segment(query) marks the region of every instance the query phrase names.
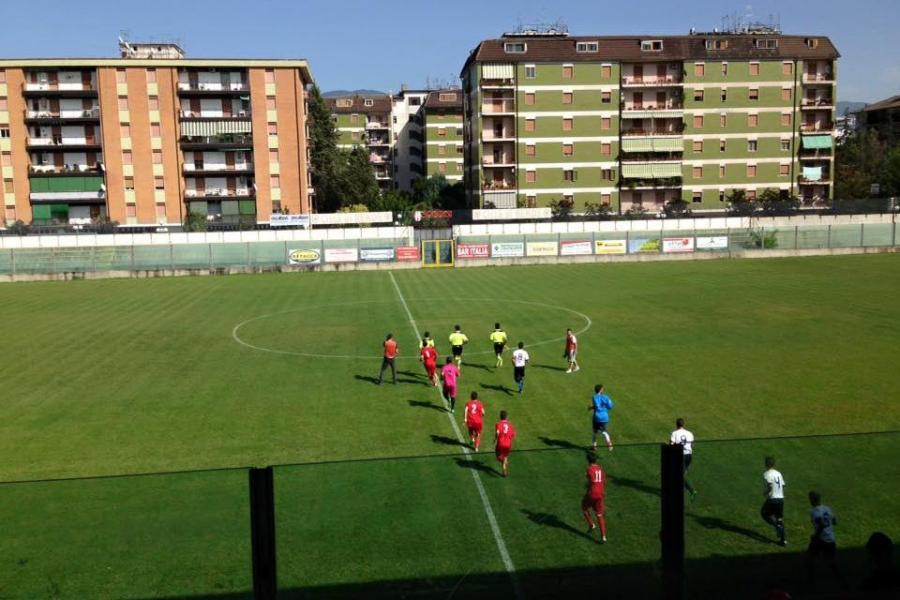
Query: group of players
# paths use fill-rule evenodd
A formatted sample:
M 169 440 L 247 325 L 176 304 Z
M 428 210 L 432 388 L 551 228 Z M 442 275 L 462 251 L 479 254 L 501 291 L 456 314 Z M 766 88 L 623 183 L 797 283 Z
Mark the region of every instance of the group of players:
M 601 544 L 607 541 L 605 514 L 605 491 L 606 475 L 597 458 L 598 434 L 602 436 L 609 451 L 614 450 L 609 430 L 610 413 L 614 405 L 601 384 L 596 384 L 589 408 L 592 414 L 592 444 L 587 456 L 587 487 L 580 507 L 588 526 L 588 534 L 599 528 Z M 458 324 L 448 338 L 452 351 L 438 373 L 437 365 L 439 356 L 429 332 L 425 332 L 419 344 L 419 356 L 431 385 L 441 387 L 441 394 L 450 413 L 454 413 L 464 348 L 470 341 Z M 766 470 L 763 475 L 765 501 L 761 510 L 762 518 L 774 528 L 780 545 L 787 545 L 783 516 L 785 480 L 781 473 L 775 469 L 775 458 L 765 457 Z M 834 561 L 836 547 L 833 527 L 837 522 L 830 508 L 822 504 L 820 494 L 811 491 L 808 498 L 813 507 L 811 514 L 814 530 L 808 550 L 810 559 L 822 555 L 836 569 Z M 500 463 L 503 477 L 509 477 L 509 458 L 516 433 L 506 410 L 501 410 L 494 428 L 495 456 Z M 694 434 L 686 428 L 684 418 L 678 418 L 669 439 L 669 444 L 681 446 L 683 455 L 684 486 L 692 502 L 698 494 L 687 476 L 693 460 Z M 473 390 L 465 406 L 464 419 L 470 443 L 476 453 L 480 448 L 485 408 L 477 393 Z M 512 354 L 513 376 L 520 395 L 524 392 L 526 367 L 531 357 L 520 340 Z M 384 343 L 383 362 L 377 383 L 382 384 L 384 371 L 390 367 L 396 384 L 395 360 L 398 353 L 397 343 L 389 333 Z M 567 374 L 581 370 L 577 361 L 578 341 L 571 329 L 567 329 L 563 357 L 567 363 Z M 507 350 L 508 336 L 498 322 L 489 337 L 496 357 L 495 368 L 503 367 L 503 353 Z

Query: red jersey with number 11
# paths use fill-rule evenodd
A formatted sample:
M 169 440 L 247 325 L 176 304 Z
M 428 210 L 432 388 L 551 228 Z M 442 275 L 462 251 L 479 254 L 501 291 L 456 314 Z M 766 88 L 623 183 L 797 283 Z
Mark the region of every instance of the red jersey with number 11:
M 500 420 L 495 426 L 495 430 L 497 438 L 496 446 L 500 448 L 511 448 L 513 439 L 515 438 L 516 434 L 514 427 L 506 420 Z
M 596 464 L 591 464 L 586 471 L 586 475 L 589 482 L 589 486 L 588 495 L 593 499 L 599 499 L 604 497 L 605 493 L 605 475 L 601 467 Z

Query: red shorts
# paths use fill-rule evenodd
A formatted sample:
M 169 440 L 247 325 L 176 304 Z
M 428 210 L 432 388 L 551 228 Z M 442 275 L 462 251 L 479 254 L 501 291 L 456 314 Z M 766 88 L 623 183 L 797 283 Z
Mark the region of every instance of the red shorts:
M 433 378 L 435 376 L 436 368 L 436 364 L 430 363 L 425 363 L 425 368 L 429 378 Z
M 590 510 L 592 507 L 599 517 L 604 514 L 604 497 L 596 498 L 592 498 L 589 494 L 585 494 L 582 500 L 582 510 Z
M 446 398 L 455 398 L 457 395 L 457 389 L 455 386 L 451 386 L 443 385 L 443 396 Z
M 502 462 L 507 459 L 511 451 L 511 447 L 507 447 L 497 446 L 495 449 L 495 454 L 498 461 Z
M 483 422 L 476 422 L 467 424 L 468 431 L 470 435 L 477 434 L 481 434 L 483 430 Z

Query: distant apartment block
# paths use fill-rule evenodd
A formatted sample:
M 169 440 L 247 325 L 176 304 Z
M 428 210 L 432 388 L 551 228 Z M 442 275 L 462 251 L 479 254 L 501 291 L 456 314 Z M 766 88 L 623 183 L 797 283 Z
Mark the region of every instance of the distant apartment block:
M 422 110 L 425 135 L 425 152 L 426 176 L 442 175 L 451 183 L 462 181 L 464 164 L 463 151 L 463 114 L 462 91 L 458 89 L 436 90 L 429 93 Z
M 558 33 L 523 32 L 481 42 L 470 55 L 462 70 L 464 101 L 465 182 L 471 205 L 486 207 L 545 206 L 554 201 L 569 200 L 581 211 L 586 203 L 607 204 L 622 212 L 638 206 L 651 211 L 680 198 L 696 211 L 722 211 L 732 190 L 743 190 L 752 198 L 769 187 L 802 197 L 809 205 L 832 196 L 836 62 L 839 54 L 826 36 L 787 36 L 771 29 L 738 33 L 699 33 L 686 36 L 574 37 Z
M 392 96 L 392 119 L 394 174 L 394 181 L 396 188 L 407 192 L 411 191 L 416 180 L 424 176 L 424 128 L 422 109 L 429 92 L 425 90 L 410 90 L 401 85 L 401 91 Z
M 327 98 L 326 101 L 335 118 L 338 134 L 338 148 L 349 150 L 355 147 L 365 148 L 380 188 L 384 190 L 393 188 L 393 161 L 392 100 L 389 95 L 356 95 L 348 97 L 339 97 Z
M 312 80 L 306 60 L 234 60 L 185 58 L 180 48 L 171 44 L 125 44 L 119 59 L 0 59 L 0 148 L 5 222 L 86 224 L 106 217 L 123 225 L 153 226 L 181 224 L 189 213 L 204 215 L 211 222 L 267 221 L 273 212 L 307 213 L 311 208 L 308 168 L 306 87 Z
M 878 102 L 868 105 L 858 113 L 860 120 L 859 126 L 863 129 L 871 129 L 876 131 L 883 140 L 892 145 L 900 141 L 900 95 L 896 95 Z

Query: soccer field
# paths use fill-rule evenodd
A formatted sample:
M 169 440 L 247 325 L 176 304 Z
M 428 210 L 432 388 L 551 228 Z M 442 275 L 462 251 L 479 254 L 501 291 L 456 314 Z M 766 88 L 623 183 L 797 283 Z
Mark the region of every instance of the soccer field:
M 900 256 L 873 256 L 248 276 L 12 284 L 0 287 L 4 323 L 0 428 L 0 481 L 0 494 L 0 597 L 137 598 L 185 597 L 244 598 L 250 588 L 248 503 L 245 466 L 279 465 L 275 472 L 279 581 L 286 597 L 386 596 L 577 596 L 638 597 L 659 591 L 659 445 L 680 416 L 697 437 L 691 479 L 700 494 L 686 509 L 689 594 L 759 597 L 768 585 L 800 586 L 800 556 L 809 533 L 807 490 L 817 488 L 839 517 L 838 542 L 850 581 L 863 569 L 858 549 L 875 529 L 900 539 L 900 375 Z M 483 452 L 467 458 L 451 421 L 462 427 L 461 409 L 451 417 L 417 361 L 413 323 L 432 333 L 443 357 L 454 323 L 469 336 L 460 379 L 460 399 L 477 390 L 488 412 Z M 585 448 L 590 444 L 590 397 L 595 383 L 603 383 L 615 403 L 610 428 L 617 449 L 600 457 L 607 472 L 608 545 L 587 537 L 580 512 Z M 779 547 L 761 517 L 763 457 L 773 453 L 787 481 L 787 550 Z M 523 397 L 515 393 L 510 356 L 497 370 L 488 337 L 496 320 L 532 354 Z M 488 431 L 503 408 L 518 429 L 509 479 L 500 478 Z M 389 331 L 400 341 L 399 383 L 376 386 L 382 342 Z M 565 374 L 562 340 L 567 326 L 578 332 L 580 372 Z M 117 477 L 106 476 L 191 470 L 203 472 Z

